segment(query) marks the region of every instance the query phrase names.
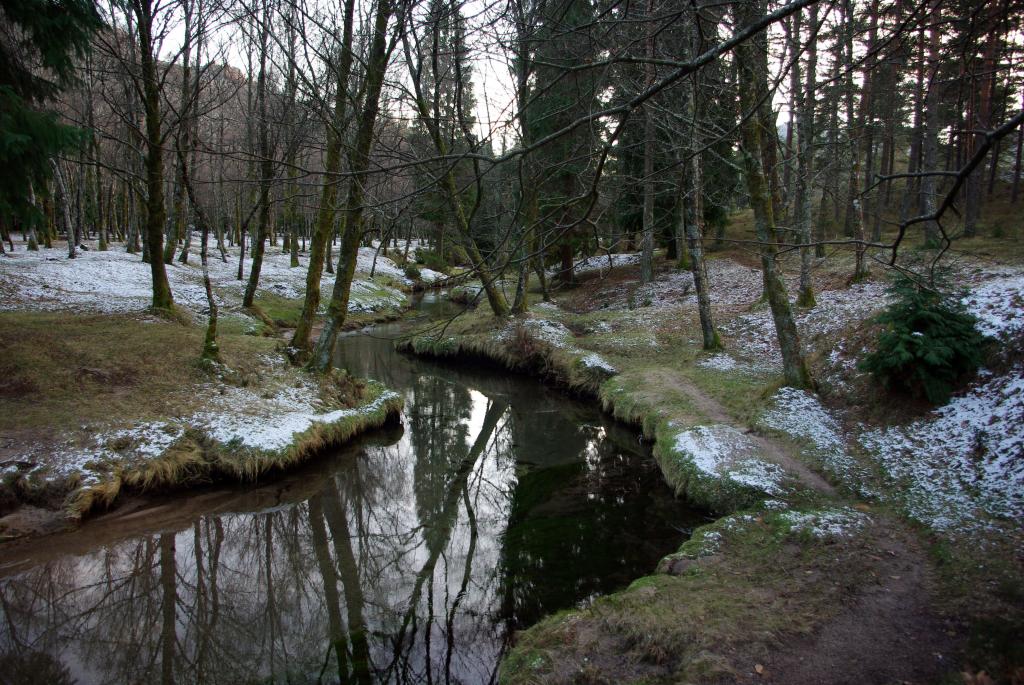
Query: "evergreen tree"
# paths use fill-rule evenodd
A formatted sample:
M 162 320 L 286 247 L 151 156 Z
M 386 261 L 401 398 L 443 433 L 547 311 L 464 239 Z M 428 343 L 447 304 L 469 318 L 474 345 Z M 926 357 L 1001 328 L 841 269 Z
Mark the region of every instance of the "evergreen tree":
M 75 80 L 75 59 L 83 56 L 88 49 L 92 32 L 101 26 L 101 20 L 91 0 L 4 0 L 0 14 L 0 23 L 7 25 L 0 35 L 0 167 L 5 171 L 0 177 L 0 221 L 17 223 L 42 221 L 43 216 L 31 200 L 34 188 L 43 188 L 52 173 L 51 158 L 83 141 L 83 131 L 60 122 L 55 114 L 44 109 L 46 101 Z

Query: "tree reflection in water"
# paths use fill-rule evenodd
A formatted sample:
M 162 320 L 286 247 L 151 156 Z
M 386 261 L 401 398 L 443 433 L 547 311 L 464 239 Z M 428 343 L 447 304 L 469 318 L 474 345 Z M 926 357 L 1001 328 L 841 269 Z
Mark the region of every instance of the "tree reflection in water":
M 114 683 L 375 682 L 490 683 L 512 632 L 551 612 L 624 585 L 678 545 L 699 518 L 673 500 L 633 433 L 606 421 L 593 410 L 523 380 L 432 365 L 395 355 L 386 340 L 346 338 L 343 361 L 356 373 L 378 377 L 406 393 L 405 431 L 386 445 L 366 443 L 258 488 L 202 493 L 142 519 L 90 524 L 74 535 L 42 542 L 0 581 L 0 681 L 24 683 Z

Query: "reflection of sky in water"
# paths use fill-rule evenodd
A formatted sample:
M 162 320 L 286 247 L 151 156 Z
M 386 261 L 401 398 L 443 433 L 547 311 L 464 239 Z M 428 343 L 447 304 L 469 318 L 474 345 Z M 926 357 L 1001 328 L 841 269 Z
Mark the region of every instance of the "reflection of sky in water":
M 355 373 L 376 376 L 406 392 L 405 431 L 392 445 L 366 445 L 287 477 L 302 494 L 291 498 L 285 485 L 262 485 L 284 501 L 274 503 L 242 492 L 233 513 L 207 514 L 199 505 L 190 520 L 162 529 L 158 519 L 138 537 L 112 539 L 82 556 L 51 554 L 47 561 L 1 582 L 0 673 L 28 682 L 58 683 L 54 657 L 80 682 L 237 682 L 269 679 L 280 682 L 426 682 L 490 683 L 511 632 L 553 611 L 616 587 L 649 570 L 658 557 L 674 548 L 695 519 L 676 504 L 636 443 L 636 438 L 586 407 L 546 392 L 531 382 L 413 362 L 390 351 L 387 341 L 351 337 L 342 356 Z

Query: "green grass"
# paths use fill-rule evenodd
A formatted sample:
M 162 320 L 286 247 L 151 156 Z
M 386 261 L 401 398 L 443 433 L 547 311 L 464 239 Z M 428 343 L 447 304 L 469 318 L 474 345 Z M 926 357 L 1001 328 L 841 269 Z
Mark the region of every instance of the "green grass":
M 298 323 L 303 307 L 303 299 L 287 298 L 267 292 L 259 292 L 253 302 L 279 327 L 294 328 Z

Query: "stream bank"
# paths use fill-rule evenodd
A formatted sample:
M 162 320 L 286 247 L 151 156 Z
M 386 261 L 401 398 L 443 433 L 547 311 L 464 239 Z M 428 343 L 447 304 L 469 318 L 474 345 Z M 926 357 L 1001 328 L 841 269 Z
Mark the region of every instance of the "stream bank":
M 493 682 L 512 633 L 558 611 L 588 605 L 593 599 L 622 588 L 672 550 L 708 519 L 704 512 L 687 506 L 666 486 L 637 433 L 588 404 L 526 379 L 464 365 L 437 364 L 396 354 L 391 338 L 402 329 L 388 324 L 341 337 L 336 362 L 358 376 L 374 377 L 400 394 L 403 419 L 281 475 L 248 485 L 211 484 L 179 495 L 127 500 L 124 506 L 85 522 L 77 531 L 47 537 L 45 545 L 13 542 L 0 566 L 0 592 L 5 597 L 0 632 L 0 660 L 11 674 L 42 664 L 82 683 L 155 680 L 166 662 L 179 681 L 370 682 Z M 121 649 L 111 659 L 109 630 L 116 625 Z
M 593 606 L 561 612 L 520 633 L 500 672 L 502 683 L 594 683 L 727 682 L 820 683 L 961 682 L 960 673 L 995 673 L 1009 683 L 1022 657 L 1010 638 L 1021 624 L 1020 577 L 1013 523 L 988 514 L 982 529 L 965 518 L 961 528 L 943 530 L 914 512 L 917 502 L 856 436 L 814 394 L 783 388 L 771 361 L 771 343 L 750 338 L 758 313 L 731 304 L 752 301 L 743 288 L 746 270 L 721 258 L 710 267 L 723 278 L 727 353 L 703 354 L 694 336 L 697 313 L 677 304 L 687 293 L 678 271 L 662 273 L 637 306 L 635 275 L 611 274 L 607 282 L 560 294 L 557 303 L 538 303 L 522 318 L 497 321 L 483 307 L 401 345 L 406 352 L 440 358 L 485 357 L 502 366 L 599 399 L 609 412 L 642 428 L 667 483 L 681 496 L 720 515 L 626 590 L 596 600 Z M 862 326 L 885 298 L 869 299 L 880 286 L 868 283 L 851 292 L 821 289 L 821 307 L 801 314 L 800 325 L 819 328 L 809 347 L 820 377 L 834 398 L 850 377 L 843 338 Z M 982 532 L 982 544 L 994 552 L 987 565 L 972 565 L 969 549 L 956 547 Z M 822 355 L 820 346 L 837 345 L 839 354 Z

